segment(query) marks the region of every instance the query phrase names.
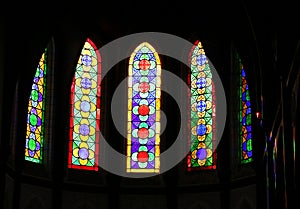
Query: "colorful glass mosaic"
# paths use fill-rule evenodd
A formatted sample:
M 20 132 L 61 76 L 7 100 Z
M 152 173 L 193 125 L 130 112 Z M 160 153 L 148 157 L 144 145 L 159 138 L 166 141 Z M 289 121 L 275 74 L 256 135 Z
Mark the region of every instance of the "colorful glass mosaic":
M 71 88 L 71 106 L 70 129 L 69 151 L 68 166 L 70 168 L 90 170 L 95 170 L 96 172 L 99 168 L 98 164 L 99 148 L 99 138 L 100 122 L 100 98 L 101 64 L 101 59 L 100 54 L 95 44 L 89 39 L 87 39 L 81 52 L 76 68 L 75 74 Z
M 236 58 L 238 59 L 239 67 L 240 80 L 239 93 L 239 99 L 240 103 L 239 108 L 240 130 L 241 152 L 241 159 L 240 157 L 241 163 L 247 163 L 252 161 L 253 160 L 252 153 L 252 143 L 251 112 L 251 104 L 250 100 L 248 84 L 246 78 L 246 73 L 240 58 Z
M 133 52 L 129 60 L 128 77 L 128 123 L 127 127 L 128 132 L 127 139 L 127 172 L 138 172 L 136 173 L 149 172 L 158 173 L 160 168 L 160 108 L 161 86 L 161 64 L 158 54 L 152 46 L 148 42 L 143 42 Z
M 47 67 L 47 48 L 46 48 L 39 61 L 35 74 L 32 85 L 31 92 L 28 105 L 27 124 L 26 138 L 25 151 L 25 160 L 37 163 L 42 163 L 43 157 L 44 136 L 45 122 L 44 123 L 45 117 L 45 109 L 46 87 L 46 77 L 48 65 Z
M 190 113 L 189 131 L 190 129 L 189 140 L 190 152 L 187 157 L 187 163 L 188 171 L 199 169 L 216 169 L 216 151 L 215 153 L 216 146 L 215 133 L 214 131 L 216 127 L 215 122 L 216 110 L 214 88 L 211 70 L 208 59 L 202 46 L 201 42 L 197 41 L 192 48 L 190 56 L 190 73 L 188 81 L 190 88 L 190 105 L 191 109 Z

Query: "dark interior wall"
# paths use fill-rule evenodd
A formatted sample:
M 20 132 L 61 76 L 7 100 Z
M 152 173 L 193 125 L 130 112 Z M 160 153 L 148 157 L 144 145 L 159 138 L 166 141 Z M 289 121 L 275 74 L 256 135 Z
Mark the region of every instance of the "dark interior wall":
M 4 35 L 5 34 L 1 33 L 0 38 L 0 119 L 0 133 L 2 133 L 2 102 L 3 96 L 2 98 L 3 90 L 3 86 L 2 88 L 3 81 L 4 63 Z M 5 184 L 4 176 L 4 172 L 1 168 L 0 175 L 0 195 L 3 197 L 4 186 Z M 4 23 L 1 17 L 0 24 L 0 30 L 3 31 L 4 27 Z M 0 153 L 2 153 L 2 136 L 0 136 Z M 5 163 L 3 160 L 0 160 L 0 167 L 2 167 L 2 169 L 5 164 Z M 4 198 L 1 198 L 0 199 L 0 204 L 1 206 L 4 202 Z M 2 159 L 3 157 L 1 154 L 0 157 Z
M 198 199 L 214 203 L 206 206 L 226 207 L 242 198 L 242 193 L 250 193 L 259 206 L 266 203 L 266 185 L 264 153 L 266 135 L 270 134 L 280 100 L 280 81 L 287 81 L 289 68 L 300 64 L 292 61 L 295 53 L 299 37 L 294 23 L 298 24 L 297 12 L 289 7 L 287 16 L 279 15 L 289 6 L 272 4 L 267 7 L 240 1 L 235 1 L 231 4 L 222 1 L 218 6 L 214 3 L 188 4 L 182 5 L 176 1 L 171 4 L 160 4 L 147 17 L 139 16 L 141 10 L 139 2 L 133 2 L 130 10 L 125 7 L 129 3 L 121 2 L 117 5 L 112 2 L 101 8 L 94 6 L 91 13 L 83 13 L 80 7 L 73 8 L 63 5 L 48 5 L 43 12 L 43 18 L 28 15 L 31 10 L 21 9 L 15 11 L 17 19 L 10 18 L 14 12 L 5 19 L 7 25 L 0 24 L 0 46 L 0 129 L 1 133 L 0 146 L 0 167 L 6 169 L 0 169 L 0 196 L 3 197 L 7 190 L 11 191 L 9 208 L 18 209 L 27 199 L 27 194 L 34 190 L 49 203 L 57 208 L 68 208 L 76 189 L 87 194 L 82 201 L 78 200 L 78 206 L 86 200 L 106 208 L 130 208 L 136 199 L 148 201 L 154 200 L 153 207 L 160 203 L 168 208 L 176 208 L 176 206 L 193 206 L 192 202 Z M 263 114 L 263 120 L 257 122 L 255 139 L 256 163 L 246 169 L 240 169 L 239 165 L 235 164 L 235 170 L 228 170 L 234 158 L 228 152 L 232 136 L 227 129 L 220 151 L 222 171 L 217 174 L 186 175 L 183 164 L 167 174 L 146 182 L 121 179 L 113 175 L 87 175 L 83 172 L 74 172 L 66 170 L 66 145 L 64 140 L 67 136 L 66 126 L 68 119 L 64 112 L 68 111 L 68 104 L 59 106 L 60 101 L 66 101 L 77 55 L 85 37 L 93 34 L 96 40 L 101 40 L 98 44 L 102 46 L 117 38 L 134 33 L 145 31 L 159 31 L 177 35 L 192 42 L 197 39 L 203 42 L 207 54 L 219 70 L 229 96 L 233 90 L 230 86 L 231 77 L 229 59 L 229 47 L 231 43 L 237 48 L 244 62 L 247 73 L 252 101 L 255 106 L 253 110 Z M 17 140 L 24 138 L 28 95 L 36 66 L 42 51 L 52 36 L 56 47 L 55 74 L 55 118 L 53 148 L 50 155 L 52 161 L 42 180 L 40 173 L 35 177 L 36 170 L 23 161 L 23 143 L 14 144 L 14 155 L 10 150 L 12 131 Z M 126 68 L 126 62 L 115 67 L 104 83 L 112 87 L 104 90 L 105 99 L 108 103 L 117 84 L 126 74 L 126 70 L 119 71 Z M 106 114 L 105 119 L 110 121 L 104 128 L 107 136 L 119 140 L 111 143 L 122 152 L 121 137 L 113 126 L 110 116 Z M 168 130 L 179 126 L 176 122 L 178 115 L 172 115 L 172 109 L 167 107 L 175 103 L 167 95 L 163 96 L 168 99 L 162 107 L 173 120 Z M 254 183 L 253 170 L 259 171 L 256 177 L 259 186 L 249 189 L 246 185 Z M 288 194 L 294 193 L 296 180 L 289 178 L 288 185 L 291 189 Z M 7 158 L 13 154 L 13 169 L 6 167 Z M 164 57 L 163 62 L 170 64 L 175 73 L 177 64 Z M 286 136 L 298 137 L 299 124 L 297 120 L 295 135 L 290 132 Z M 17 127 L 12 128 L 12 114 L 16 114 Z M 149 185 L 159 186 L 159 194 L 152 196 L 158 190 L 148 189 Z M 287 171 L 289 177 L 293 177 L 292 171 L 299 171 L 298 166 Z M 140 195 L 135 186 L 142 186 L 145 195 Z M 292 151 L 293 142 L 289 141 L 287 150 Z M 99 187 L 88 185 L 96 179 Z M 203 182 L 214 183 L 213 187 L 202 185 Z M 236 174 L 232 183 L 230 177 L 231 172 Z M 164 134 L 164 138 L 177 134 L 173 131 L 171 135 Z M 292 152 L 288 152 L 289 159 L 293 159 Z M 285 110 L 290 111 L 289 100 Z M 114 188 L 115 191 L 107 193 L 109 188 Z M 15 104 L 15 94 L 20 103 Z M 178 196 L 179 200 L 174 202 L 174 196 Z M 253 188 L 256 189 L 257 195 L 253 195 Z M 1 206 L 5 198 L 0 198 Z M 101 196 L 101 201 L 96 198 L 97 195 Z M 235 127 L 226 126 L 234 131 Z M 280 185 L 281 190 L 284 185 L 282 181 Z M 272 195 L 270 200 L 277 200 Z M 163 145 L 169 146 L 171 141 Z M 287 166 L 294 166 L 291 162 Z M 77 181 L 82 183 L 79 187 Z M 157 12 L 159 18 L 155 18 Z
M 145 195 L 140 198 L 148 201 L 153 200 L 152 206 L 159 205 L 164 208 L 166 204 L 168 208 L 172 208 L 182 204 L 187 204 L 191 199 L 189 193 L 195 193 L 194 198 L 202 197 L 201 201 L 208 202 L 207 205 L 219 207 L 225 207 L 230 203 L 226 200 L 228 196 L 226 192 L 230 189 L 226 183 L 229 180 L 225 169 L 222 173 L 226 176 L 220 175 L 222 178 L 221 184 L 218 180 L 219 176 L 208 172 L 201 176 L 194 175 L 192 184 L 184 185 L 183 189 L 179 189 L 179 193 L 177 194 L 173 184 L 177 181 L 176 169 L 163 176 L 161 181 L 156 181 L 158 186 L 157 190 L 151 189 L 143 181 L 133 182 L 119 192 L 119 181 L 118 177 L 110 175 L 107 180 L 108 184 L 101 188 L 86 184 L 93 179 L 97 179 L 97 175 L 88 175 L 84 172 L 78 172 L 77 174 L 67 171 L 65 154 L 66 146 L 64 139 L 68 136 L 65 125 L 68 120 L 66 113 L 69 107 L 66 101 L 66 97 L 69 93 L 70 82 L 74 71 L 74 65 L 84 36 L 78 28 L 74 25 L 63 22 L 57 26 L 57 30 L 54 30 L 55 50 L 56 54 L 55 59 L 55 70 L 54 74 L 56 78 L 54 85 L 55 105 L 54 109 L 55 121 L 53 132 L 54 139 L 53 143 L 51 172 L 45 177 L 41 178 L 40 173 L 38 174 L 39 178 L 34 173 L 38 170 L 34 168 L 28 172 L 28 163 L 24 162 L 23 155 L 23 143 L 15 143 L 15 154 L 14 166 L 9 175 L 13 176 L 14 182 L 12 190 L 13 194 L 12 208 L 17 209 L 21 208 L 25 205 L 31 205 L 30 201 L 34 196 L 28 197 L 27 194 L 33 191 L 37 193 L 38 198 L 43 199 L 47 207 L 66 208 L 72 203 L 65 200 L 71 199 L 73 192 L 79 189 L 85 193 L 91 192 L 94 194 L 105 195 L 104 199 L 108 200 L 109 204 L 102 207 L 112 208 L 117 207 L 129 208 L 131 204 L 136 203 L 135 198 L 139 198 L 137 194 L 136 186 L 143 186 Z M 5 127 L 5 129 L 12 129 L 16 134 L 16 139 L 24 138 L 28 98 L 33 75 L 39 58 L 50 38 L 49 33 L 41 31 L 35 34 L 34 26 L 27 31 L 16 29 L 10 30 L 6 44 L 7 54 L 5 65 L 5 69 L 10 69 L 10 63 L 14 63 L 15 71 L 5 71 L 5 78 L 12 78 L 5 81 L 5 96 L 10 99 L 5 104 L 5 116 L 11 120 Z M 226 63 L 221 69 L 226 70 L 230 68 L 229 62 L 226 62 L 228 54 L 227 50 L 223 51 L 224 47 L 229 42 L 224 42 L 218 43 L 211 40 L 206 41 L 204 39 L 203 43 L 207 43 L 207 54 L 211 54 L 212 59 L 217 68 Z M 17 83 L 19 87 L 16 93 L 18 98 L 17 109 L 18 113 L 16 117 L 17 124 L 15 128 L 11 127 L 14 99 L 15 87 Z M 176 117 L 172 113 L 173 109 L 167 106 L 173 103 L 169 97 L 169 101 L 164 101 L 163 106 L 172 120 L 173 126 L 168 129 L 174 136 L 175 132 L 171 130 L 176 125 Z M 15 63 L 14 49 L 20 47 L 20 43 L 14 41 L 20 36 L 24 38 L 24 44 L 21 51 L 25 53 Z M 123 205 L 117 200 L 123 197 L 120 193 L 124 194 L 131 193 L 131 199 L 126 201 Z M 118 82 L 120 78 L 114 72 L 108 80 L 112 82 Z M 174 194 L 179 196 L 183 195 L 179 202 L 174 201 L 174 196 L 169 194 Z M 200 184 L 205 183 L 215 182 L 212 188 L 208 184 L 203 188 Z M 164 57 L 163 62 L 172 65 L 172 61 Z M 228 86 L 228 81 L 225 72 L 222 72 L 223 78 Z M 91 195 L 87 195 L 84 200 L 93 202 Z M 108 189 L 114 187 L 115 191 L 107 193 Z M 111 136 L 117 136 L 113 132 L 114 128 L 111 128 Z M 201 37 L 197 32 L 190 36 Z M 7 133 L 3 133 L 6 139 L 11 136 Z M 184 174 L 183 178 L 187 179 L 192 176 Z M 189 35 L 185 34 L 185 38 L 192 39 Z M 226 160 L 224 160 L 223 168 L 226 168 Z M 194 203 L 192 201 L 188 207 L 193 207 Z M 78 186 L 77 181 L 81 181 L 82 185 Z M 226 151 L 223 151 L 225 158 L 227 158 Z M 223 182 L 227 185 L 223 188 Z M 158 192 L 160 195 L 153 195 Z M 225 136 L 229 136 L 228 131 Z M 9 142 L 5 142 L 7 147 Z M 164 145 L 169 146 L 169 142 Z M 108 95 L 112 93 L 108 91 Z

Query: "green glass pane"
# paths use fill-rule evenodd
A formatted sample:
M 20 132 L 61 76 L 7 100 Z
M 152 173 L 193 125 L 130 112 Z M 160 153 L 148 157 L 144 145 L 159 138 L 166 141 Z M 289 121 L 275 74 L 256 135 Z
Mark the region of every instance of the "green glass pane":
M 191 72 L 190 76 L 191 82 L 194 86 L 196 83 L 196 88 L 191 88 L 191 97 L 190 99 L 192 107 L 196 107 L 196 111 L 191 108 L 190 115 L 190 126 L 193 132 L 197 134 L 196 136 L 192 135 L 190 136 L 191 144 L 191 152 L 197 150 L 199 143 L 198 137 L 206 144 L 206 148 L 211 150 L 214 148 L 213 145 L 214 136 L 212 131 L 204 133 L 204 139 L 203 136 L 203 131 L 198 124 L 199 119 L 204 120 L 206 125 L 211 125 L 213 130 L 214 126 L 212 112 L 212 108 L 214 105 L 212 94 L 214 93 L 211 84 L 207 83 L 205 88 L 199 86 L 198 81 L 199 77 L 205 79 L 212 78 L 212 76 L 209 65 L 206 61 L 206 57 L 204 51 L 200 42 L 195 45 L 195 46 L 192 52 Z M 191 162 L 191 167 L 206 167 L 208 164 L 211 165 L 215 163 L 213 158 L 210 156 L 211 163 L 208 163 L 209 157 L 203 160 L 201 158 L 200 162 L 205 162 L 204 165 L 199 165 L 198 161 L 198 159 L 192 159 L 192 156 L 190 156 Z M 200 97 L 202 101 L 206 102 L 206 107 L 205 111 L 200 108 L 204 106 L 200 104 L 198 100 Z
M 46 84 L 47 78 L 46 80 L 47 63 L 48 49 L 46 48 L 39 61 L 33 80 L 32 87 L 28 103 L 28 113 L 27 118 L 28 116 L 26 136 L 25 155 L 25 160 L 36 163 L 42 163 L 44 142 L 43 140 L 44 130 L 45 129 L 44 124 L 45 104 L 46 88 Z
M 101 72 L 100 61 L 100 54 L 94 43 L 89 39 L 87 39 L 82 49 L 80 57 L 77 64 L 74 76 L 74 87 L 71 92 L 74 102 L 72 106 L 73 117 L 69 118 L 72 122 L 73 126 L 71 130 L 74 126 L 72 137 L 68 140 L 72 141 L 72 145 L 70 146 L 69 165 L 70 168 L 88 169 L 98 170 L 94 163 L 99 153 L 95 153 L 94 157 L 89 158 L 86 162 L 86 155 L 82 154 L 86 145 L 88 149 L 94 151 L 99 142 L 97 140 L 96 134 L 98 130 L 97 121 L 98 119 L 96 110 L 101 108 L 96 105 L 100 104 L 100 93 L 97 89 L 100 83 L 99 77 Z M 76 160 L 74 160 L 71 155 L 74 151 Z M 74 167 L 71 165 L 76 165 L 81 167 Z M 77 150 L 81 148 L 81 153 Z M 88 167 L 94 167 L 92 168 L 86 168 Z
M 251 108 L 249 92 L 247 83 L 246 74 L 246 73 L 241 62 L 241 60 L 237 55 L 237 62 L 239 63 L 240 77 L 239 96 L 240 102 L 239 106 L 240 110 L 239 112 L 240 126 L 240 149 L 241 163 L 248 163 L 252 161 L 252 139 L 247 137 L 251 132 Z M 246 147 L 243 146 L 244 142 L 245 144 L 246 142 Z M 244 141 L 245 137 L 247 141 L 245 142 Z M 242 95 L 247 95 L 245 96 Z

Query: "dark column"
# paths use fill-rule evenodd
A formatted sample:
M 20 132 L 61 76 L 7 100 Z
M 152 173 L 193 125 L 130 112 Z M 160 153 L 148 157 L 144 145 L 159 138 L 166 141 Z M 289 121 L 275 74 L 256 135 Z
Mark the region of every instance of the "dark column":
M 5 126 L 7 122 L 4 121 L 2 115 L 6 114 L 4 113 L 3 104 L 5 100 L 4 93 L 3 88 L 4 90 L 3 83 L 5 79 L 4 80 L 4 76 L 5 64 L 4 66 L 5 58 L 5 53 L 4 55 L 5 50 L 4 37 L 4 33 L 0 33 L 0 131 L 1 135 L 0 142 L 0 167 L 2 168 L 0 171 L 0 208 L 4 208 L 4 204 L 5 184 L 5 170 L 7 158 L 8 152 L 7 154 L 8 147 L 8 143 L 3 136 L 6 133 L 2 133 L 2 130 L 6 130 Z M 2 22 L 2 18 L 1 17 L 0 27 L 0 31 L 5 31 L 4 22 Z
M 62 195 L 64 179 L 66 175 L 68 159 L 68 143 L 70 126 L 69 128 L 70 112 L 70 93 L 72 81 L 81 48 L 84 40 L 76 27 L 73 27 L 66 22 L 62 21 L 57 27 L 57 30 L 54 35 L 55 48 L 54 69 L 53 112 L 53 121 L 54 119 L 52 130 L 53 130 L 52 149 L 52 167 L 51 171 L 53 192 L 52 190 L 52 208 L 61 209 L 62 207 Z
M 5 66 L 7 70 L 5 75 L 6 79 L 4 84 L 6 88 L 4 97 L 8 100 L 4 103 L 6 112 L 4 117 L 9 121 L 7 124 L 7 131 L 3 133 L 6 139 L 10 139 L 11 120 L 15 120 L 15 129 L 11 131 L 15 137 L 14 144 L 12 144 L 14 152 L 13 160 L 14 166 L 14 184 L 12 206 L 13 209 L 17 209 L 21 208 L 20 202 L 21 192 L 22 174 L 24 166 L 24 155 L 26 132 L 27 115 L 28 107 L 28 103 L 32 82 L 35 72 L 39 57 L 34 55 L 38 52 L 37 46 L 39 41 L 36 41 L 39 34 L 34 34 L 31 27 L 27 28 L 27 33 L 25 34 L 17 27 L 9 29 L 14 32 L 7 35 L 6 39 L 7 47 L 7 53 Z M 16 92 L 16 100 L 13 100 L 13 96 L 16 88 L 16 82 L 18 82 L 18 88 Z M 13 111 L 15 111 L 16 118 L 13 118 Z M 12 106 L 16 106 L 15 110 L 12 110 Z M 15 40 L 24 40 L 17 43 Z
M 238 130 L 234 127 L 231 127 L 235 130 L 230 130 L 229 123 L 225 123 L 224 131 L 222 135 L 216 135 L 221 138 L 215 140 L 220 140 L 216 149 L 217 153 L 217 171 L 221 187 L 221 198 L 220 196 L 221 202 L 220 204 L 222 209 L 230 208 L 231 192 L 231 154 L 229 150 L 231 150 L 232 145 L 230 140 L 232 131 L 235 132 Z M 232 61 L 232 57 L 231 44 L 229 41 L 225 41 L 219 45 L 217 49 L 220 54 L 217 54 L 220 59 L 217 62 L 213 63 L 216 72 L 220 78 L 225 92 L 231 92 L 227 94 L 225 98 L 227 105 L 226 110 L 227 112 L 226 117 L 226 121 L 230 120 L 230 114 L 234 112 L 234 105 L 232 105 L 232 101 L 236 92 L 237 91 L 231 91 L 234 87 L 230 84 L 234 83 L 231 76 Z M 216 117 L 222 113 L 219 111 L 223 111 L 221 100 L 216 96 L 221 93 L 215 92 Z M 216 128 L 218 131 L 218 123 L 219 119 L 216 119 Z M 213 78 L 213 82 L 217 80 Z M 208 53 L 207 49 L 205 53 Z M 216 92 L 219 89 L 215 89 Z

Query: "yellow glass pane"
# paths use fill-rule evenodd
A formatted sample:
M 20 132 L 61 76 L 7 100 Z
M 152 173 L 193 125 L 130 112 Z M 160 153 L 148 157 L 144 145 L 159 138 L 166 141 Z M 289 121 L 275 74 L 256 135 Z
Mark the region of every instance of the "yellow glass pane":
M 127 155 L 129 159 L 131 158 L 131 140 L 130 143 L 128 143 L 128 146 L 127 146 Z M 128 141 L 129 142 L 129 141 Z
M 135 173 L 151 173 L 155 172 L 155 169 L 130 169 L 130 172 Z
M 93 66 L 97 66 L 97 59 L 94 57 L 92 57 L 92 61 L 91 65 Z
M 159 159 L 160 153 L 160 147 L 161 146 L 157 145 L 155 147 L 155 153 L 156 159 L 155 157 L 156 161 L 158 157 Z
M 127 172 L 131 171 L 130 170 L 130 166 L 131 168 L 130 164 L 131 160 L 130 156 L 128 157 L 127 158 Z
M 158 145 L 160 144 L 160 134 L 158 132 L 155 136 L 155 144 Z
M 130 135 L 132 130 L 131 126 L 131 122 L 128 122 L 127 127 L 127 133 L 130 133 Z
M 161 85 L 161 79 L 162 78 L 158 77 L 156 79 L 156 86 L 158 89 Z
M 160 121 L 160 109 L 159 111 L 160 107 L 157 111 L 156 109 L 156 121 Z
M 128 79 L 128 87 L 130 87 L 131 88 L 133 83 L 132 78 L 133 80 L 132 76 L 129 76 Z
M 157 172 L 159 172 L 160 164 L 160 158 L 159 157 L 155 157 L 155 167 Z
M 157 70 L 156 74 L 157 76 L 161 76 L 161 65 L 157 63 Z
M 128 88 L 128 98 L 132 98 L 132 88 L 130 88 L 132 87 Z
M 156 61 L 157 65 L 160 65 L 161 64 L 160 59 L 158 53 L 154 53 L 154 54 Z
M 132 99 L 128 99 L 128 111 L 131 111 L 132 109 Z
M 35 135 L 35 140 L 39 142 L 40 142 L 41 136 L 40 138 L 41 134 L 40 131 L 36 129 L 35 132 L 32 133 Z M 40 130 L 41 130 L 41 129 L 40 128 Z
M 160 110 L 160 100 L 158 99 L 156 99 L 156 112 Z
M 41 111 L 43 105 L 42 101 L 41 103 L 40 101 L 36 107 L 36 109 L 37 111 Z
M 40 78 L 39 79 L 37 85 L 38 85 L 42 86 L 40 87 L 43 88 L 44 82 L 44 78 L 42 77 Z
M 160 88 L 157 88 L 156 91 L 156 98 L 160 98 L 161 94 Z
M 132 112 L 130 111 L 128 111 L 128 117 L 127 115 L 128 121 L 131 121 L 133 119 L 131 118 Z
M 43 113 L 41 109 L 38 109 L 37 112 L 37 116 L 41 118 L 42 118 L 42 115 Z
M 156 134 L 160 134 L 160 129 L 161 125 L 160 122 L 156 122 L 155 125 L 155 127 L 156 131 L 155 129 Z
M 88 55 L 91 56 L 92 55 L 90 50 L 86 49 L 82 51 L 83 56 L 84 55 Z M 87 41 L 85 44 L 85 48 L 91 48 L 92 47 Z
M 133 54 L 135 55 L 137 53 L 133 53 L 131 56 L 129 60 L 129 65 L 132 65 L 133 63 L 134 58 Z
M 38 86 L 38 90 L 42 95 L 44 93 L 44 89 L 43 86 L 39 85 Z
M 130 145 L 131 145 L 131 133 L 128 133 L 127 136 L 127 144 Z

